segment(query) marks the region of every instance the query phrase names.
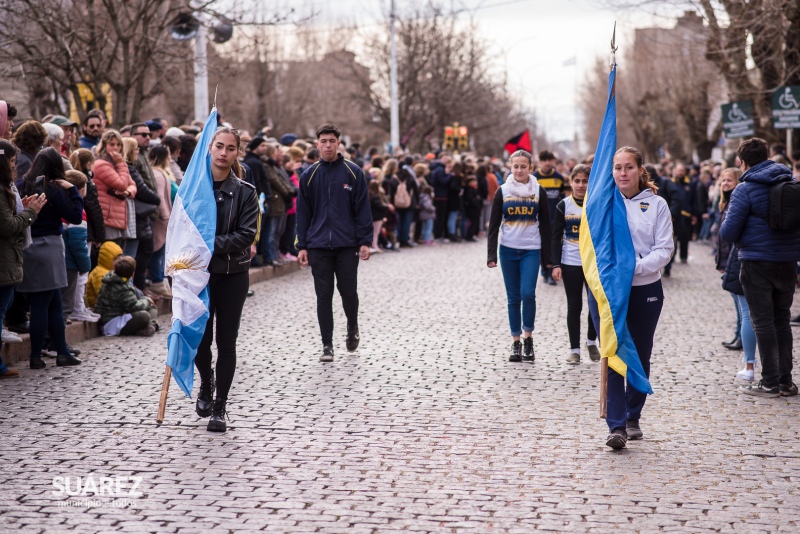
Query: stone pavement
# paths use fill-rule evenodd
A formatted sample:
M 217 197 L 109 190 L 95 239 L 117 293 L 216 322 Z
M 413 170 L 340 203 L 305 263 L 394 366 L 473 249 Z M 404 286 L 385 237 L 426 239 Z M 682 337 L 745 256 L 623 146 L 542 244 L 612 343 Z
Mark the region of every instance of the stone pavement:
M 652 376 L 656 394 L 649 399 L 642 422 L 645 438 L 616 453 L 602 445 L 607 431 L 598 414 L 598 364 L 587 361 L 568 366 L 564 288 L 539 285 L 534 364 L 508 364 L 509 340 L 501 272 L 485 268 L 485 243 L 446 245 L 377 256 L 360 268 L 362 346 L 355 354 L 345 353 L 343 317 L 337 301 L 336 363 L 318 364 L 319 341 L 310 273 L 300 272 L 255 286 L 256 296 L 247 301 L 239 345 L 239 363 L 231 395 L 229 432 L 211 435 L 173 382 L 164 425 L 154 423 L 165 358 L 165 332 L 150 339 L 94 339 L 82 344 L 84 364 L 77 368 L 22 369 L 22 379 L 2 382 L 3 409 L 0 418 L 0 532 L 378 532 L 409 531 L 442 532 L 619 531 L 800 532 L 800 397 L 763 400 L 739 394 L 733 378 L 742 355 L 724 350 L 719 342 L 730 339 L 735 315 L 731 298 L 720 289 L 708 246 L 692 244 L 690 264 L 676 265 L 665 285 L 666 302 L 656 340 Z M 129 495 L 130 479 L 117 492 L 96 497 L 53 495 L 66 476 L 69 489 L 106 477 L 139 477 L 138 496 Z

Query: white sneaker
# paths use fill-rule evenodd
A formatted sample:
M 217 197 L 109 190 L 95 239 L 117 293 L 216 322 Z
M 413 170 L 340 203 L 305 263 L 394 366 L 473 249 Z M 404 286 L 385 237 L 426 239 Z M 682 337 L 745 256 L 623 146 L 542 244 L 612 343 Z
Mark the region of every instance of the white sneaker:
M 736 378 L 742 380 L 750 382 L 754 382 L 754 370 L 742 369 L 736 374 Z
M 15 333 L 10 331 L 5 328 L 2 328 L 2 332 L 1 334 L 3 343 L 21 343 L 22 341 L 21 337 Z
M 70 319 L 74 321 L 91 322 L 98 322 L 99 316 L 92 314 L 88 313 L 88 311 L 83 311 L 81 312 L 75 312 L 70 315 Z

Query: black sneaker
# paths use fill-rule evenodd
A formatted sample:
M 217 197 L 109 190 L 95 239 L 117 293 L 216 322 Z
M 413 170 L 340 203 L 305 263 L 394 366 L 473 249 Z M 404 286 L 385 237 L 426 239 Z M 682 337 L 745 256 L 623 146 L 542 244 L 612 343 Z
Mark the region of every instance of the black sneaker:
M 779 386 L 767 387 L 763 386 L 763 381 L 759 381 L 758 384 L 754 385 L 742 386 L 743 393 L 754 396 L 769 398 L 775 398 L 780 396 L 780 391 Z
M 201 381 L 200 389 L 196 403 L 196 411 L 197 415 L 203 418 L 211 416 L 213 412 L 213 393 L 215 385 L 213 370 L 209 381 Z
M 789 385 L 782 385 L 784 384 L 779 385 L 779 392 L 781 396 L 794 396 L 798 395 L 798 388 L 793 382 Z
M 638 420 L 628 420 L 626 423 L 626 430 L 627 438 L 631 440 L 637 440 L 643 438 L 643 433 L 640 428 Z
M 533 347 L 532 337 L 523 338 L 524 352 L 522 358 L 523 361 L 530 362 L 534 362 L 535 358 Z
M 522 345 L 520 341 L 514 341 L 512 347 L 512 354 L 509 358 L 509 362 L 522 362 Z
M 353 352 L 359 347 L 360 337 L 358 327 L 353 328 L 355 329 L 349 329 L 348 327 L 348 332 L 346 340 L 346 348 L 348 352 Z
M 606 441 L 606 445 L 614 450 L 618 450 L 622 449 L 626 447 L 627 439 L 627 435 L 625 429 L 617 428 L 612 431 L 608 436 Z
M 212 416 L 207 426 L 207 430 L 213 432 L 226 432 L 226 420 L 227 416 L 226 407 L 226 400 L 218 398 L 214 402 Z
M 46 367 L 46 363 L 40 358 L 32 358 L 29 363 L 30 369 L 42 369 Z
M 798 315 L 790 320 L 790 324 L 795 326 L 800 325 L 800 315 Z
M 320 362 L 326 363 L 333 362 L 334 356 L 333 347 L 330 345 L 325 345 L 323 348 L 323 352 L 319 359 Z

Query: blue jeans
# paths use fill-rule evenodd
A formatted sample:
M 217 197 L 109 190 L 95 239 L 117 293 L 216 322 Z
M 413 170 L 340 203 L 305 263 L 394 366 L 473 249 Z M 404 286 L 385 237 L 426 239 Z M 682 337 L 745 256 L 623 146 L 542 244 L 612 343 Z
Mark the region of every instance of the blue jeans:
M 276 248 L 276 238 L 280 223 L 281 216 L 276 216 L 274 217 L 266 217 L 266 224 L 262 229 L 262 240 L 266 237 L 266 241 L 263 252 L 266 260 L 274 261 L 277 259 Z
M 414 210 L 410 208 L 404 209 L 397 209 L 398 225 L 398 241 L 401 243 L 408 243 L 410 240 L 410 227 L 414 218 Z
M 8 285 L 6 286 L 0 286 L 0 325 L 2 324 L 8 307 L 10 304 L 14 294 L 14 285 Z M 7 372 L 7 367 L 0 356 L 0 374 Z M 2 340 L 0 337 L 0 352 L 2 348 Z
M 499 259 L 507 294 L 509 322 L 512 336 L 520 336 L 522 331 L 533 332 L 536 309 L 535 293 L 537 281 L 537 273 L 540 262 L 540 250 L 529 250 L 515 249 L 499 245 Z
M 457 220 L 459 213 L 458 211 L 451 211 L 448 213 L 447 226 L 447 234 L 450 236 L 456 236 L 456 226 Z
M 421 238 L 423 242 L 430 242 L 433 238 L 434 219 L 430 219 L 422 222 L 422 236 Z
M 159 250 L 155 251 L 151 257 L 149 263 L 149 269 L 150 279 L 153 284 L 158 284 L 164 281 L 165 263 L 165 246 L 162 246 Z
M 731 293 L 736 301 L 738 314 L 741 318 L 740 325 L 740 333 L 744 355 L 743 354 L 743 363 L 755 364 L 756 360 L 755 358 L 756 338 L 750 317 L 750 313 L 747 301 L 744 295 L 738 295 Z

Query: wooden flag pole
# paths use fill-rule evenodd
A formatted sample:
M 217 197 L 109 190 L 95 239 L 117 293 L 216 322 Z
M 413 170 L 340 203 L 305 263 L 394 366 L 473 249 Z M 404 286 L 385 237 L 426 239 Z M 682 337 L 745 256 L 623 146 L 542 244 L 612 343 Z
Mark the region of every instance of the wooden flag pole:
M 600 418 L 605 419 L 607 415 L 607 403 L 608 381 L 608 358 L 601 358 L 600 371 Z
M 165 414 L 166 405 L 171 377 L 171 369 L 167 364 L 165 371 L 162 386 L 159 405 L 156 420 L 157 424 L 162 424 Z

